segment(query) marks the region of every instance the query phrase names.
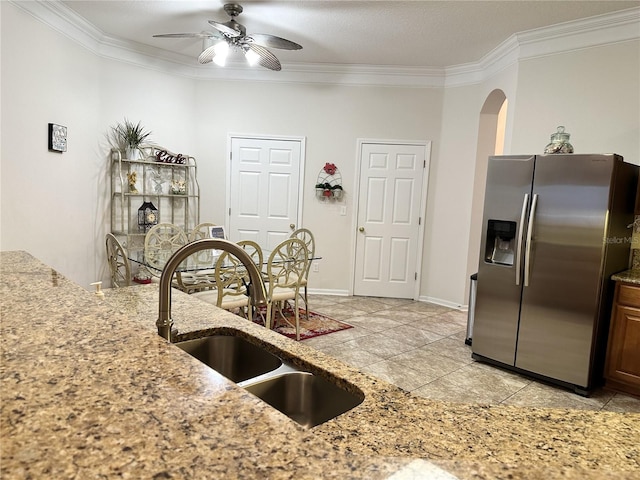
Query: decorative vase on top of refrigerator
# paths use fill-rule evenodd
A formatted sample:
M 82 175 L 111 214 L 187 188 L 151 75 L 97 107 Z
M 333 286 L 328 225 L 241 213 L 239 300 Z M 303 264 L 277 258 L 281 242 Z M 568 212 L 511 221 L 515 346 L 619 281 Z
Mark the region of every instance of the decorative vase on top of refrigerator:
M 598 384 L 602 376 L 613 287 L 610 275 L 627 269 L 630 249 L 638 166 L 624 162 L 619 155 L 554 154 L 522 156 L 497 156 L 489 158 L 478 274 L 472 350 L 474 359 L 488 362 L 563 385 L 585 396 Z

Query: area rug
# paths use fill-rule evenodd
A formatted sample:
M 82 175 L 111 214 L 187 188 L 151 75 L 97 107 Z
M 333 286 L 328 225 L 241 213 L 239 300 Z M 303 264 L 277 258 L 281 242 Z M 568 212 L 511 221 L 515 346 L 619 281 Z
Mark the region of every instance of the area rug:
M 303 340 L 347 329 L 353 328 L 353 326 L 312 311 L 309 312 L 309 321 L 306 317 L 306 310 L 302 308 L 299 309 L 300 331 L 300 340 Z M 283 335 L 294 339 L 296 338 L 295 323 L 295 314 L 292 306 L 288 304 L 283 309 L 283 314 L 290 324 L 283 320 L 279 313 L 276 312 L 273 330 Z M 262 315 L 254 315 L 253 322 L 263 325 L 262 317 L 266 316 L 266 307 L 262 307 L 259 313 Z

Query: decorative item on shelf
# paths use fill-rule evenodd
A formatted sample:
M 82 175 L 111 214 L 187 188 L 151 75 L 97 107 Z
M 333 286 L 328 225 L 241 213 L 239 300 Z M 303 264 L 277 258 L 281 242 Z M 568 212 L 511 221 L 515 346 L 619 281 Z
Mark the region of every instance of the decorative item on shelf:
M 181 154 L 174 155 L 165 150 L 159 150 L 156 154 L 156 161 L 163 163 L 182 164 L 186 164 L 186 157 Z
M 139 192 L 138 191 L 136 187 L 137 176 L 137 172 L 133 171 L 129 173 L 128 172 L 127 176 L 129 191 L 129 193 L 135 194 Z
M 175 195 L 186 195 L 186 184 L 185 180 L 173 180 L 171 183 L 171 193 Z
M 132 160 L 140 160 L 142 157 L 141 146 L 144 141 L 150 136 L 151 132 L 145 130 L 139 121 L 137 125 L 125 118 L 123 122 L 118 124 L 114 127 L 112 127 L 114 140 L 118 148 L 125 154 L 125 158 Z
M 49 123 L 48 126 L 48 150 L 60 153 L 67 151 L 67 127 L 60 125 Z
M 315 186 L 316 192 L 316 196 L 321 199 L 338 199 L 342 198 L 343 192 L 341 175 L 335 164 L 327 162 L 320 172 Z
M 158 223 L 158 211 L 152 202 L 147 202 L 145 201 L 138 210 L 138 225 L 139 229 L 146 232 L 152 227 Z
M 550 136 L 551 142 L 545 147 L 544 154 L 569 153 L 574 153 L 574 148 L 569 142 L 570 134 L 565 132 L 565 126 L 558 126 L 556 132 Z
M 149 168 L 150 179 L 153 184 L 153 192 L 158 195 L 163 194 L 163 188 L 165 181 L 163 177 L 162 172 L 153 168 Z

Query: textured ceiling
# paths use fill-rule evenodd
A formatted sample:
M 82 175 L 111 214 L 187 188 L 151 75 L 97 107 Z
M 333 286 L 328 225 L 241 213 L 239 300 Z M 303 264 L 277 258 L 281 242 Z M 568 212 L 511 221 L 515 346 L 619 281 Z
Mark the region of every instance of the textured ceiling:
M 282 63 L 401 66 L 414 67 L 444 67 L 476 62 L 515 33 L 639 6 L 640 1 L 348 1 L 282 1 L 257 0 L 240 2 L 245 11 L 236 19 L 247 28 L 247 33 L 268 33 L 289 39 L 303 45 L 302 51 L 273 50 Z M 202 49 L 202 42 L 195 39 L 155 39 L 152 34 L 212 30 L 206 20 L 224 22 L 229 19 L 223 9 L 224 1 L 217 0 L 203 1 L 95 1 L 68 1 L 62 2 L 109 37 L 137 42 L 191 57 L 195 60 Z

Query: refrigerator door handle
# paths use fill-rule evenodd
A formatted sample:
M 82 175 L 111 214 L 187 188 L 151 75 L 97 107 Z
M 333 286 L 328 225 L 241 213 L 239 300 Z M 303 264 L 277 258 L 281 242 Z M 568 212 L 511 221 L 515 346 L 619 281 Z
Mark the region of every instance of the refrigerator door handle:
M 516 249 L 515 282 L 516 285 L 520 285 L 521 273 L 522 247 L 524 231 L 524 225 L 528 203 L 529 197 L 528 193 L 524 195 L 519 225 L 519 229 Z
M 533 224 L 536 208 L 537 206 L 538 194 L 534 194 L 532 200 L 532 204 L 530 212 L 529 217 L 527 228 L 527 236 L 525 258 L 525 270 L 524 285 L 525 287 L 529 286 L 530 267 L 531 261 L 531 248 L 533 232 Z

